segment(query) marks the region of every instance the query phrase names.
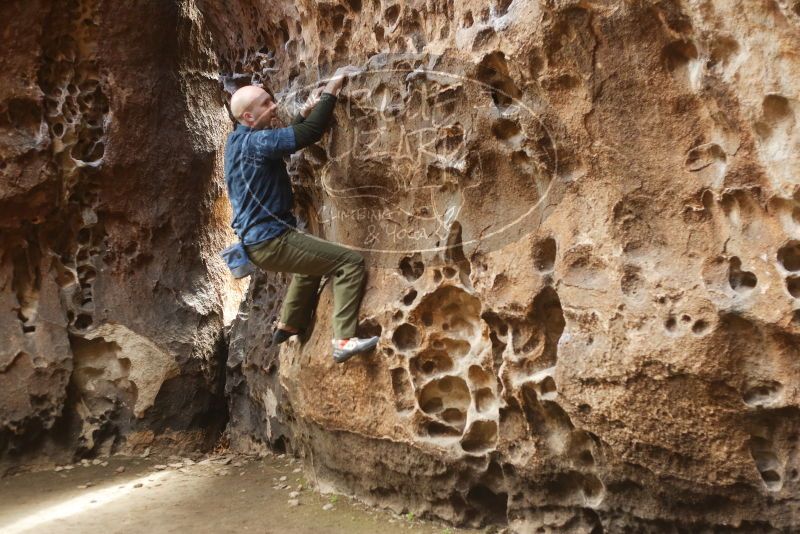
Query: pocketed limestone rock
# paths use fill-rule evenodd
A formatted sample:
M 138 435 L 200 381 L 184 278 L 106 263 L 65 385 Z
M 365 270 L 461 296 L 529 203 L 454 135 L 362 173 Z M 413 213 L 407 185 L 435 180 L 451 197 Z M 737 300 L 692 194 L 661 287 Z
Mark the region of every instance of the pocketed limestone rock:
M 324 289 L 310 339 L 265 351 L 262 331 L 277 312 L 285 279 L 272 275 L 256 279 L 233 331 L 239 358 L 230 370 L 233 444 L 250 447 L 271 443 L 301 455 L 321 485 L 415 515 L 428 514 L 466 525 L 507 524 L 515 531 L 595 532 L 737 529 L 756 532 L 797 528 L 798 324 L 800 209 L 797 117 L 800 68 L 795 54 L 800 14 L 793 2 L 649 2 L 613 4 L 578 2 L 357 2 L 272 6 L 270 22 L 240 22 L 240 15 L 264 8 L 243 0 L 231 5 L 205 1 L 201 8 L 220 56 L 220 72 L 265 82 L 290 109 L 317 78 L 348 62 L 366 69 L 347 83 L 331 134 L 290 161 L 301 215 L 311 231 L 363 252 L 370 268 L 362 315 L 363 333 L 382 336 L 378 351 L 338 367 L 329 356 L 331 295 Z

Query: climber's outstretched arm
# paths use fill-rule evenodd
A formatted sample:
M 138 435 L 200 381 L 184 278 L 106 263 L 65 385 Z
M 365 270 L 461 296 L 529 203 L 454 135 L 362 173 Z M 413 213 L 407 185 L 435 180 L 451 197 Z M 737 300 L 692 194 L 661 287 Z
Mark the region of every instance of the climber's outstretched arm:
M 295 142 L 295 150 L 299 150 L 317 142 L 323 135 L 330 122 L 337 96 L 343 85 L 344 81 L 347 77 L 361 72 L 360 68 L 353 66 L 346 66 L 338 69 L 322 90 L 322 94 L 316 104 L 303 121 L 300 116 L 296 117 L 291 126 L 294 130 Z M 306 115 L 306 107 L 301 115 Z

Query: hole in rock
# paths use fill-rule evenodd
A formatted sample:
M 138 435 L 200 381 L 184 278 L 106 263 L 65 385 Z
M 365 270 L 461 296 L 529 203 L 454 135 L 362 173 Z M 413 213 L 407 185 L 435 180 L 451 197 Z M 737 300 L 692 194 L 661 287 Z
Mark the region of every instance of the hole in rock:
M 462 24 L 464 28 L 470 28 L 474 23 L 473 15 L 471 10 L 468 10 L 464 15 Z
M 777 471 L 771 469 L 767 469 L 763 471 L 762 470 L 761 475 L 768 487 L 773 487 L 780 484 L 781 478 Z
M 453 368 L 453 361 L 445 351 L 432 349 L 421 352 L 415 357 L 410 360 L 411 371 L 416 375 L 429 375 L 436 374 L 448 371 Z
M 424 272 L 425 268 L 424 264 L 421 260 L 421 256 L 417 253 L 412 256 L 406 256 L 400 260 L 399 267 L 404 277 L 409 281 L 414 281 L 420 278 Z
M 416 348 L 419 344 L 419 330 L 413 325 L 408 323 L 404 323 L 397 328 L 392 336 L 392 340 L 395 346 L 400 350 L 406 350 Z
M 495 137 L 504 141 L 508 140 L 520 134 L 521 133 L 521 129 L 518 123 L 509 119 L 501 118 L 493 123 L 491 129 Z
M 696 46 L 690 41 L 680 40 L 671 43 L 663 48 L 662 53 L 662 57 L 667 67 L 670 71 L 674 71 L 686 66 L 692 60 L 698 59 L 698 52 Z
M 77 269 L 78 278 L 81 283 L 86 284 L 92 283 L 96 277 L 96 270 L 92 266 L 88 265 L 80 265 Z
M 557 393 L 556 383 L 552 376 L 546 376 L 540 385 L 540 390 L 541 398 L 546 400 L 551 399 L 555 397 Z
M 83 228 L 78 232 L 77 239 L 78 243 L 86 245 L 90 242 L 91 238 L 91 230 L 88 228 Z
M 791 276 L 786 279 L 787 290 L 793 298 L 800 298 L 800 276 Z
M 454 268 L 447 266 L 449 267 L 444 267 L 442 270 L 443 275 L 447 278 L 453 278 L 457 273 L 457 272 Z
M 468 502 L 476 509 L 485 514 L 484 522 L 492 524 L 502 524 L 507 522 L 507 511 L 508 497 L 507 493 L 495 493 L 483 485 L 477 485 L 469 490 L 467 497 Z
M 698 335 L 701 335 L 708 331 L 709 327 L 709 323 L 707 321 L 700 319 L 695 322 L 692 326 L 692 332 Z
M 494 0 L 493 5 L 495 16 L 500 17 L 504 16 L 507 12 L 509 7 L 514 0 Z
M 361 0 L 347 0 L 347 3 L 351 10 L 355 12 L 360 12 L 362 8 L 362 4 Z
M 590 466 L 594 465 L 594 458 L 591 451 L 585 450 L 578 455 L 577 459 L 578 463 L 584 466 Z
M 86 162 L 91 162 L 96 161 L 102 158 L 104 151 L 104 144 L 101 142 L 94 142 L 82 141 L 73 146 L 71 151 L 71 155 L 74 159 Z
M 58 122 L 60 123 L 55 123 L 52 127 L 53 134 L 58 137 L 61 137 L 64 133 L 64 127 L 63 123 Z
M 473 422 L 465 436 L 461 441 L 462 448 L 467 452 L 476 453 L 484 452 L 494 448 L 497 436 L 497 426 L 496 422 L 479 420 Z
M 470 380 L 476 387 L 480 387 L 484 388 L 489 387 L 492 383 L 490 376 L 483 368 L 477 365 L 473 365 L 469 368 L 468 375 Z
M 450 408 L 441 412 L 439 415 L 440 418 L 449 424 L 458 426 L 459 428 L 463 428 L 466 420 L 466 414 L 462 411 L 456 408 Z
M 84 330 L 88 328 L 92 325 L 93 321 L 92 317 L 86 314 L 79 314 L 75 320 L 74 324 L 75 328 L 80 330 Z
M 512 324 L 512 345 L 515 352 L 520 353 L 529 353 L 535 350 L 540 353 L 533 364 L 540 369 L 554 365 L 557 357 L 557 344 L 566 324 L 558 295 L 552 287 L 546 286 L 535 298 L 532 307 L 523 319 L 508 319 Z M 543 342 L 545 346 L 540 349 L 536 348 Z
M 270 443 L 270 448 L 271 447 L 275 454 L 286 454 L 287 450 L 287 440 L 284 436 L 280 436 Z
M 403 368 L 396 368 L 391 370 L 391 376 L 392 384 L 395 400 L 395 406 L 398 411 L 405 411 L 413 409 L 414 405 L 414 397 L 412 385 L 409 378 L 408 372 Z
M 345 31 L 340 38 L 336 45 L 334 49 L 334 54 L 335 58 L 342 58 L 347 56 L 348 50 L 348 44 L 347 39 L 349 36 L 349 32 Z
M 476 409 L 480 412 L 484 413 L 490 411 L 494 407 L 495 403 L 495 398 L 493 393 L 491 389 L 487 388 L 482 388 L 477 390 L 475 394 L 475 399 Z
M 758 437 L 753 437 L 750 441 L 750 451 L 755 463 L 756 467 L 769 490 L 774 491 L 780 490 L 782 486 L 782 478 L 780 474 L 781 466 L 777 456 L 772 449 L 771 444 L 766 439 Z
M 441 271 L 437 269 L 434 272 L 433 282 L 437 284 L 441 282 L 443 277 Z
M 452 391 L 453 386 L 453 382 L 450 380 L 442 380 L 438 385 L 440 391 L 446 393 Z M 447 377 L 448 379 L 453 377 Z
M 463 285 L 470 286 L 469 276 L 471 272 L 471 264 L 467 259 L 463 251 L 462 230 L 462 226 L 458 221 L 454 221 L 451 226 L 447 239 L 447 248 L 445 252 L 445 258 L 450 262 L 455 263 L 461 274 L 461 281 Z
M 487 85 L 490 89 L 492 99 L 496 106 L 502 108 L 506 108 L 512 104 L 514 99 L 519 97 L 521 92 L 517 87 L 510 76 L 504 53 L 500 51 L 495 51 L 485 56 L 478 66 L 476 76 L 479 81 Z
M 775 94 L 770 94 L 765 97 L 762 104 L 762 111 L 764 119 L 770 124 L 775 124 L 783 121 L 791 117 L 793 113 L 788 100 L 783 96 Z
M 281 43 L 286 43 L 290 38 L 290 34 L 288 25 L 285 20 L 281 21 L 278 29 L 280 33 L 280 39 Z M 337 6 L 337 9 L 344 9 L 340 6 Z
M 746 293 L 756 287 L 757 283 L 757 278 L 755 274 L 741 269 L 742 264 L 740 259 L 737 257 L 732 257 L 729 264 L 728 277 L 730 287 L 740 293 Z
M 437 414 L 443 410 L 443 403 L 441 398 L 437 397 L 433 397 L 426 399 L 424 403 L 421 403 L 421 408 L 425 413 L 432 414 Z
M 605 488 L 599 478 L 592 474 L 588 474 L 584 476 L 582 489 L 584 496 L 591 501 L 596 501 L 602 494 Z
M 428 436 L 433 437 L 460 437 L 461 431 L 445 424 L 434 421 L 425 424 L 425 429 Z
M 780 248 L 777 254 L 777 258 L 780 264 L 788 271 L 796 271 L 800 270 L 800 242 L 796 241 L 791 241 L 790 243 Z
M 544 436 L 547 441 L 546 445 L 551 451 L 560 453 L 564 448 L 574 427 L 571 418 L 558 403 L 547 400 L 540 401 L 537 397 L 537 393 L 533 385 L 529 383 L 524 383 L 521 390 L 522 396 L 522 407 L 531 429 L 534 434 Z
M 472 337 L 479 327 L 480 300 L 458 287 L 452 286 L 442 286 L 432 293 L 425 296 L 416 309 L 411 313 L 412 321 L 419 317 L 426 326 L 440 325 L 442 331 L 446 329 L 453 333 L 451 337 L 466 339 Z
M 575 471 L 570 471 L 557 474 L 554 479 L 546 481 L 544 485 L 549 494 L 560 501 L 566 501 L 583 500 L 583 498 L 592 498 L 597 496 L 602 492 L 603 488 L 602 483 L 595 476 L 590 474 L 586 475 Z
M 416 290 L 412 289 L 403 297 L 402 302 L 407 306 L 412 304 L 416 298 L 418 294 Z
M 591 449 L 593 442 L 591 437 L 588 433 L 581 431 L 574 431 L 569 435 L 566 454 L 578 465 L 585 467 L 590 467 L 594 465 L 595 461 Z
M 496 487 L 502 484 L 504 479 L 503 468 L 497 461 L 490 461 L 488 464 L 482 477 L 485 484 L 492 487 Z M 507 468 L 513 469 L 513 466 L 506 464 Z
M 682 314 L 681 320 L 686 323 L 691 322 L 691 316 L 684 314 L 683 316 Z
M 774 381 L 768 381 L 764 383 L 752 385 L 746 389 L 742 396 L 743 400 L 748 406 L 755 407 L 762 407 L 769 404 L 778 399 L 784 386 L 780 382 Z
M 497 333 L 502 336 L 506 336 L 508 332 L 508 324 L 496 313 L 487 309 L 480 317 L 489 325 L 491 330 Z
M 674 331 L 677 325 L 677 321 L 676 321 L 675 317 L 669 317 L 665 322 L 665 329 L 670 332 Z
M 419 404 L 422 410 L 427 413 L 436 413 L 443 409 L 455 408 L 466 412 L 470 402 L 470 394 L 467 386 L 462 378 L 454 376 L 447 376 L 442 378 L 433 380 L 424 386 L 419 393 Z
M 393 26 L 397 22 L 400 12 L 400 6 L 396 5 L 389 6 L 384 12 L 384 18 L 388 26 Z
M 534 247 L 534 264 L 536 269 L 541 272 L 553 272 L 556 256 L 556 241 L 552 238 L 547 238 L 537 243 Z

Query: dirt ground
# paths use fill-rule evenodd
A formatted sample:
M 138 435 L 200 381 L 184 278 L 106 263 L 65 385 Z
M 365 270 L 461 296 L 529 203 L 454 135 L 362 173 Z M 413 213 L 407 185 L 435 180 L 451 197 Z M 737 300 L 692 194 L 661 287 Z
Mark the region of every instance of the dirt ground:
M 85 534 L 102 533 L 225 533 L 229 532 L 276 533 L 317 533 L 388 534 L 414 532 L 430 534 L 450 534 L 476 532 L 421 520 L 410 515 L 404 516 L 367 507 L 344 496 L 322 495 L 311 489 L 297 461 L 283 456 L 252 458 L 229 455 L 219 455 L 196 460 L 173 457 L 169 459 L 112 457 L 105 461 L 97 461 L 38 472 L 23 472 L 0 479 L 0 531 L 4 534 L 31 533 Z

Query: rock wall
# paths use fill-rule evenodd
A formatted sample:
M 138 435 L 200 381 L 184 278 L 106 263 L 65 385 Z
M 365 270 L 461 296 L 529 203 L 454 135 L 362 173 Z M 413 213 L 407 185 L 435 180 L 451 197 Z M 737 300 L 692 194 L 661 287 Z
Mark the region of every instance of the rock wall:
M 345 89 L 331 134 L 291 161 L 301 215 L 313 232 L 363 251 L 371 268 L 362 314 L 363 331 L 382 335 L 378 352 L 337 366 L 329 355 L 331 291 L 323 290 L 312 334 L 277 351 L 265 348 L 287 279 L 274 275 L 256 276 L 233 330 L 228 381 L 231 443 L 242 448 L 279 445 L 304 456 L 309 476 L 323 487 L 354 494 L 363 500 L 466 524 L 508 523 L 517 532 L 727 531 L 770 532 L 798 529 L 800 336 L 800 174 L 798 118 L 800 3 L 785 1 L 499 1 L 488 3 L 390 0 L 272 4 L 244 1 L 199 3 L 227 80 L 252 78 L 270 85 L 289 111 L 315 81 L 347 62 L 367 68 Z
M 212 446 L 225 421 L 220 358 L 224 363 L 226 343 L 222 334 L 225 306 L 239 301 L 216 252 L 228 239 L 229 208 L 225 199 L 218 151 L 225 132 L 225 116 L 217 95 L 216 70 L 209 71 L 210 57 L 199 47 L 191 7 L 159 2 L 144 3 L 71 0 L 66 2 L 12 1 L 0 6 L 4 52 L 0 56 L 0 173 L 0 455 L 3 465 L 38 459 L 64 461 L 77 457 L 118 451 L 143 452 L 148 447 L 192 448 Z
M 210 445 L 222 421 L 220 362 L 227 357 L 228 436 L 236 449 L 285 448 L 303 456 L 310 480 L 362 500 L 469 525 L 506 524 L 518 532 L 723 531 L 772 532 L 798 529 L 800 219 L 798 115 L 800 4 L 786 0 L 677 0 L 617 2 L 564 0 L 302 2 L 190 0 L 143 3 L 73 0 L 54 7 L 38 1 L 3 3 L 0 99 L 1 158 L 0 211 L 0 444 L 5 460 Z M 349 62 L 366 69 L 345 88 L 331 134 L 290 160 L 299 212 L 308 230 L 363 251 L 370 267 L 361 332 L 382 336 L 377 353 L 335 366 L 330 356 L 330 289 L 322 290 L 314 327 L 306 338 L 272 351 L 266 344 L 288 280 L 284 275 L 257 274 L 227 338 L 223 329 L 244 288 L 231 282 L 215 253 L 232 239 L 219 164 L 226 131 L 225 92 L 252 80 L 270 85 L 288 115 L 318 81 Z

